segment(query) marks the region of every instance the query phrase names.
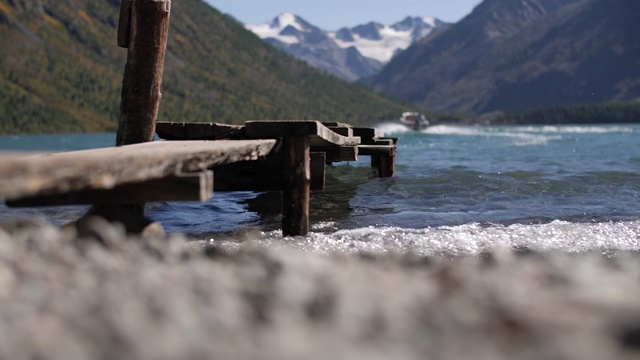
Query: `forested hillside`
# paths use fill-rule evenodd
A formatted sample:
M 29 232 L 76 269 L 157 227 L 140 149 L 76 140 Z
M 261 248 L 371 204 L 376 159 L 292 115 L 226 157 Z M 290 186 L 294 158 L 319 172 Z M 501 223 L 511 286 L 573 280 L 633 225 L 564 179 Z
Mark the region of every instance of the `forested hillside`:
M 159 121 L 211 121 L 237 123 L 252 119 L 310 119 L 340 121 L 362 124 L 396 116 L 407 107 L 372 93 L 357 85 L 352 85 L 322 73 L 266 44 L 234 20 L 213 9 L 201 0 L 174 0 L 172 4 L 168 46 Z M 127 51 L 116 46 L 119 0 L 0 0 L 0 133 L 92 131 L 114 130 L 119 116 L 120 91 Z

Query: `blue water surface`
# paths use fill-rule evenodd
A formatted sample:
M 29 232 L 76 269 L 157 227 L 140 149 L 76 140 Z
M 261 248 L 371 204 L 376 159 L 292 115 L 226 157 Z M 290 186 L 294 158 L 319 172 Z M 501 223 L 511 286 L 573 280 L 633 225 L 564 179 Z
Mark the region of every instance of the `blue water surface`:
M 313 194 L 311 208 L 312 228 L 324 231 L 334 231 L 374 227 L 383 228 L 419 229 L 470 224 L 483 224 L 487 226 L 533 225 L 561 221 L 578 224 L 635 221 L 640 218 L 640 125 L 509 126 L 497 127 L 434 126 L 423 132 L 407 131 L 392 124 L 383 124 L 379 127 L 389 135 L 399 137 L 395 178 L 382 179 L 374 176 L 367 157 L 362 157 L 359 161 L 328 168 L 327 190 Z M 213 199 L 202 203 L 149 203 L 147 213 L 151 218 L 161 221 L 168 231 L 185 233 L 199 237 L 251 228 L 262 232 L 279 229 L 280 200 L 278 194 L 238 193 L 216 193 Z M 61 151 L 113 146 L 116 134 L 65 134 L 61 135 L 36 135 L 0 136 L 0 150 Z M 7 209 L 3 204 L 0 208 L 0 218 L 24 214 L 40 214 L 59 224 L 69 221 L 84 211 L 86 207 Z

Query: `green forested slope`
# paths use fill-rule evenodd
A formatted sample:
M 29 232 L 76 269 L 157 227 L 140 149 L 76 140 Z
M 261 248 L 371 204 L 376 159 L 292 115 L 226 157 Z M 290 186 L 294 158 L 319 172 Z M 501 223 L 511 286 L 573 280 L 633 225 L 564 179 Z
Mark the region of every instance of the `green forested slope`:
M 349 122 L 355 124 L 364 124 L 395 116 L 406 109 L 403 105 L 374 94 L 359 86 L 346 83 L 313 69 L 301 62 L 279 52 L 243 28 L 241 24 L 213 9 L 201 0 L 174 0 L 172 4 L 171 21 L 159 121 L 211 121 L 237 123 L 252 119 L 311 119 Z M 98 131 L 115 129 L 119 112 L 120 90 L 127 50 L 116 47 L 116 31 L 120 0 L 0 0 L 0 133 L 37 132 Z

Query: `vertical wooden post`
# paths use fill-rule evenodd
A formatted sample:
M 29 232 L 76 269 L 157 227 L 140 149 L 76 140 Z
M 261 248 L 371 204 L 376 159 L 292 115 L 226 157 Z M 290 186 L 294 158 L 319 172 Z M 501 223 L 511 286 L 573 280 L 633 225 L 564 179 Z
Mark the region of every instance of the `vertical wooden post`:
M 310 139 L 307 137 L 286 137 L 283 142 L 284 187 L 283 196 L 283 213 L 282 224 L 284 236 L 291 236 L 306 235 L 309 230 L 309 208 L 311 175 L 310 168 Z
M 380 165 L 380 156 L 378 155 L 371 155 L 371 168 L 378 170 Z
M 120 114 L 116 140 L 116 146 L 154 141 L 155 127 L 161 95 L 161 88 L 168 33 L 171 0 L 121 0 L 120 16 L 117 37 L 118 45 L 128 49 L 122 88 Z M 88 215 L 98 215 L 110 221 L 118 221 L 124 223 L 128 232 L 139 233 L 146 231 L 153 223 L 144 217 L 144 203 L 128 205 L 111 205 L 93 206 Z
M 378 176 L 383 178 L 390 177 L 395 177 L 395 155 L 383 155 L 379 157 L 378 170 Z
M 395 177 L 395 155 L 393 154 L 391 155 L 371 155 L 371 167 L 377 170 L 378 176 L 383 178 L 388 177 Z
M 118 34 L 128 34 L 128 42 L 118 41 L 123 45 L 128 45 L 128 53 L 123 82 L 120 116 L 116 142 L 116 146 L 153 141 L 155 131 L 155 126 L 161 94 L 161 88 L 168 33 L 171 0 L 133 0 L 130 9 L 130 22 L 121 19 L 121 28 Z M 127 12 L 125 3 L 122 5 L 121 16 L 126 16 Z M 130 0 L 121 0 L 125 2 Z

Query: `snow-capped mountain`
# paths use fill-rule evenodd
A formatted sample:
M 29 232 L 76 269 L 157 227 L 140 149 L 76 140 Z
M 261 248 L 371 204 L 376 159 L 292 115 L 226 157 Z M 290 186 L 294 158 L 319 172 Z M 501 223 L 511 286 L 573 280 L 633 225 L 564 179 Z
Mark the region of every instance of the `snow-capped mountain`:
M 442 21 L 431 17 L 419 18 L 421 17 L 408 17 L 399 22 L 389 26 L 373 22 L 351 28 L 343 28 L 335 32 L 328 33 L 331 38 L 342 48 L 353 46 L 362 54 L 366 57 L 377 60 L 385 64 L 389 62 L 395 54 L 409 47 L 410 45 L 428 35 L 434 29 L 444 24 Z
M 278 48 L 306 62 L 315 67 L 349 81 L 355 81 L 363 77 L 375 74 L 397 53 L 407 48 L 414 42 L 424 37 L 437 27 L 445 23 L 433 18 L 408 17 L 400 22 L 389 26 L 373 22 L 351 28 L 343 28 L 335 32 L 325 31 L 309 23 L 300 17 L 290 13 L 283 13 L 267 23 L 256 25 L 249 25 L 245 27 Z

